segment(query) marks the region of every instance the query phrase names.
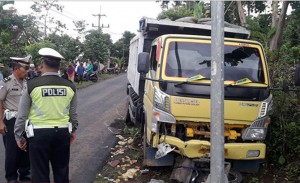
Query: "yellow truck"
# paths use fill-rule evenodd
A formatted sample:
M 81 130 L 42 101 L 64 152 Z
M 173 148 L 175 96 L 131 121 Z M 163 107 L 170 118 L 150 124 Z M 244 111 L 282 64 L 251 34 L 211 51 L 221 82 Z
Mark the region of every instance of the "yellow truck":
M 211 39 L 210 35 L 211 25 L 207 22 L 199 24 L 184 22 L 179 22 L 162 20 L 160 21 L 144 17 L 140 22 L 140 33 L 131 40 L 128 70 L 127 75 L 128 79 L 127 92 L 129 100 L 128 112 L 126 120 L 138 124 L 143 128 L 144 146 L 144 166 L 170 166 L 174 165 L 176 157 L 184 157 L 191 160 L 209 158 L 210 148 L 210 111 L 210 107 L 211 75 L 211 53 L 218 52 L 218 50 L 211 51 Z M 262 45 L 255 41 L 248 40 L 250 32 L 244 28 L 225 23 L 224 33 L 225 37 L 224 44 L 224 149 L 225 161 L 230 163 L 232 168 L 242 171 L 253 172 L 258 171 L 259 164 L 266 156 L 266 145 L 264 141 L 270 121 L 269 114 L 272 108 L 272 96 L 270 92 L 270 82 L 267 63 Z

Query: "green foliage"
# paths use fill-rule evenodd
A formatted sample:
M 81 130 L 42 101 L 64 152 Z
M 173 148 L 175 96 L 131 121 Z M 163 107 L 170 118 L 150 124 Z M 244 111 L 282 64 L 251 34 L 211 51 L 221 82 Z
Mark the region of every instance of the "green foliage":
M 109 48 L 111 47 L 112 43 L 111 39 L 109 34 L 105 34 L 101 31 L 103 30 L 91 30 L 93 31 L 89 31 L 89 34 L 85 36 L 85 40 L 83 48 L 84 56 L 85 59 L 89 59 L 93 61 L 99 61 L 102 63 L 107 63 L 107 62 L 109 58 Z
M 0 50 L 1 54 L 0 57 L 0 62 L 7 66 L 10 64 L 10 59 L 8 58 L 14 56 L 18 56 L 22 57 L 26 55 L 25 48 L 25 47 L 31 39 L 31 33 L 34 28 L 30 28 L 35 25 L 33 16 L 18 15 L 13 11 L 3 11 L 2 9 L 2 5 L 6 3 L 5 2 L 1 2 L 0 17 Z M 4 70 L 5 74 L 6 70 Z
M 288 180 L 299 181 L 300 181 L 300 161 L 296 161 L 296 162 L 291 163 L 287 165 L 284 169 L 286 173 L 286 177 L 287 175 Z
M 202 2 L 198 2 L 200 3 L 195 3 L 194 8 L 194 14 L 193 12 L 194 17 L 199 18 L 206 18 L 205 14 L 204 13 L 204 3 Z
M 167 10 L 163 10 L 157 17 L 158 20 L 169 18 L 169 19 L 174 21 L 174 20 L 184 17 L 193 16 L 193 11 L 192 11 L 187 8 L 183 6 L 184 7 L 175 8 L 171 8 Z
M 238 8 L 237 7 L 236 1 L 225 1 L 225 13 L 224 17 L 225 21 L 226 21 L 233 24 L 239 25 L 241 24 L 239 16 Z M 267 5 L 267 1 L 243 1 L 241 2 L 244 9 L 246 8 L 249 16 L 252 14 L 250 13 L 260 13 L 260 15 L 262 15 L 261 13 L 265 11 Z
M 116 58 L 124 57 L 124 65 L 128 65 L 129 53 L 129 49 L 130 41 L 135 35 L 135 34 L 128 31 L 125 31 L 123 34 L 122 38 L 115 42 L 112 46 L 110 50 L 111 50 L 111 57 L 118 57 Z
M 40 57 L 38 53 L 38 51 L 42 48 L 47 47 L 51 48 L 56 49 L 56 48 L 55 44 L 51 43 L 52 42 L 45 40 L 47 41 L 43 41 L 36 43 L 30 45 L 25 48 L 27 53 L 32 55 L 32 62 L 36 65 L 40 65 Z
M 116 57 L 112 57 L 111 59 L 115 62 L 117 63 L 119 68 L 122 68 L 123 64 L 124 66 L 125 61 L 123 57 L 120 58 Z
M 71 62 L 69 61 L 74 61 L 77 56 L 81 53 L 83 45 L 82 44 L 78 39 L 75 39 L 65 34 L 65 35 L 60 36 L 55 34 L 50 34 L 47 39 L 54 44 L 55 44 L 56 49 L 59 53 L 63 55 L 66 61 Z
M 140 129 L 135 127 L 130 127 L 126 125 L 123 130 L 124 135 L 132 136 L 136 136 L 139 132 L 140 134 Z
M 285 164 L 291 162 L 299 157 L 300 151 L 300 143 L 299 145 L 300 137 L 300 119 L 299 121 L 300 114 L 300 110 L 296 94 L 292 92 L 288 93 L 278 92 L 273 92 L 274 102 L 273 108 L 274 112 L 271 119 L 271 124 L 269 130 L 269 136 L 267 139 L 267 157 L 269 161 L 279 164 Z M 273 87 L 277 88 L 281 87 L 283 79 L 287 79 L 288 83 L 292 83 L 293 75 L 294 71 L 294 67 L 291 67 L 289 63 L 283 60 L 279 60 L 279 62 L 273 63 L 270 64 L 270 78 L 272 78 Z

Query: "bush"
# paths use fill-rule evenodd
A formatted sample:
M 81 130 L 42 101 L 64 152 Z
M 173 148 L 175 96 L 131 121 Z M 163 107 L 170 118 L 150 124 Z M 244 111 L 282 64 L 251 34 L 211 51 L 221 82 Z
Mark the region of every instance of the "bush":
M 277 164 L 287 164 L 295 160 L 299 159 L 300 149 L 300 124 L 299 115 L 300 113 L 297 92 L 291 92 L 285 93 L 281 91 L 273 91 L 273 98 L 274 102 L 273 109 L 274 112 L 271 116 L 271 122 L 268 134 L 267 143 L 267 161 Z M 292 58 L 286 50 L 286 46 L 283 46 L 281 52 L 280 57 L 277 62 L 270 63 L 269 65 L 271 82 L 272 82 L 274 88 L 280 88 L 284 79 L 288 81 L 289 85 L 293 87 L 293 77 L 295 69 L 295 62 L 290 61 Z

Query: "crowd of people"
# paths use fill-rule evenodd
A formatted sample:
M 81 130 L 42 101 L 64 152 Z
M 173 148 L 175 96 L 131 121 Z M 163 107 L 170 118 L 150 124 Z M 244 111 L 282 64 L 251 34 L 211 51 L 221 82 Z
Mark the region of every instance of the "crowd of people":
M 4 78 L 2 72 L 0 74 L 0 99 L 0 133 L 3 137 L 5 152 L 5 177 L 8 183 L 16 183 L 19 181 L 23 181 L 35 183 L 46 183 L 50 182 L 50 176 L 49 163 L 51 163 L 54 182 L 58 182 L 65 183 L 69 182 L 69 173 L 70 145 L 75 139 L 75 134 L 78 125 L 76 88 L 74 84 L 66 79 L 60 77 L 59 70 L 63 56 L 56 51 L 50 48 L 43 48 L 38 51 L 41 58 L 41 63 L 38 70 L 30 63 L 28 57 L 23 58 L 17 57 L 10 57 L 11 63 L 11 72 L 9 76 Z M 73 68 L 68 76 L 72 77 Z M 0 63 L 0 72 L 4 66 Z M 27 80 L 28 76 L 32 79 Z
M 79 83 L 80 85 L 83 81 L 87 81 L 90 79 L 90 75 L 94 72 L 97 72 L 99 67 L 99 64 L 96 62 L 88 61 L 87 63 L 79 62 L 76 65 L 71 62 L 68 64 L 67 68 L 65 68 L 63 72 L 62 77 L 69 80 L 73 82 L 75 81 Z M 84 77 L 85 76 L 87 77 Z

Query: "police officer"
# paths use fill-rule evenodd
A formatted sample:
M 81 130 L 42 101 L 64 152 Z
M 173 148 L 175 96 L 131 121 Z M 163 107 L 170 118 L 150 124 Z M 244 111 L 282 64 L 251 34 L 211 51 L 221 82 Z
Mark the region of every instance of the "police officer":
M 51 162 L 54 178 L 54 182 L 59 183 L 64 183 L 69 182 L 68 173 L 69 175 L 70 144 L 75 140 L 75 131 L 78 125 L 77 116 L 77 106 L 76 89 L 74 84 L 68 80 L 59 77 L 58 72 L 60 66 L 60 62 L 63 57 L 60 53 L 50 48 L 41 48 L 38 53 L 41 55 L 41 64 L 40 68 L 42 73 L 41 77 L 36 77 L 28 81 L 28 89 L 23 94 L 19 106 L 20 108 L 15 127 L 15 137 L 18 145 L 22 150 L 26 144 L 22 135 L 26 123 L 26 128 L 33 127 L 33 134 L 29 133 L 32 137 L 28 138 L 29 144 L 29 154 L 31 166 L 32 183 L 43 183 L 50 182 L 49 175 L 49 161 Z M 29 118 L 29 122 L 25 122 Z
M 23 58 L 14 57 L 10 57 L 12 64 L 11 63 L 13 70 L 12 75 L 0 81 L 0 132 L 3 136 L 3 140 L 5 148 L 5 177 L 8 182 L 15 182 L 19 179 L 20 180 L 26 180 L 30 179 L 30 171 L 29 158 L 28 153 L 19 149 L 15 140 L 14 133 L 14 127 L 16 119 L 18 112 L 18 106 L 21 96 L 23 90 L 27 87 L 25 78 L 27 77 L 27 71 L 29 68 L 29 57 Z

